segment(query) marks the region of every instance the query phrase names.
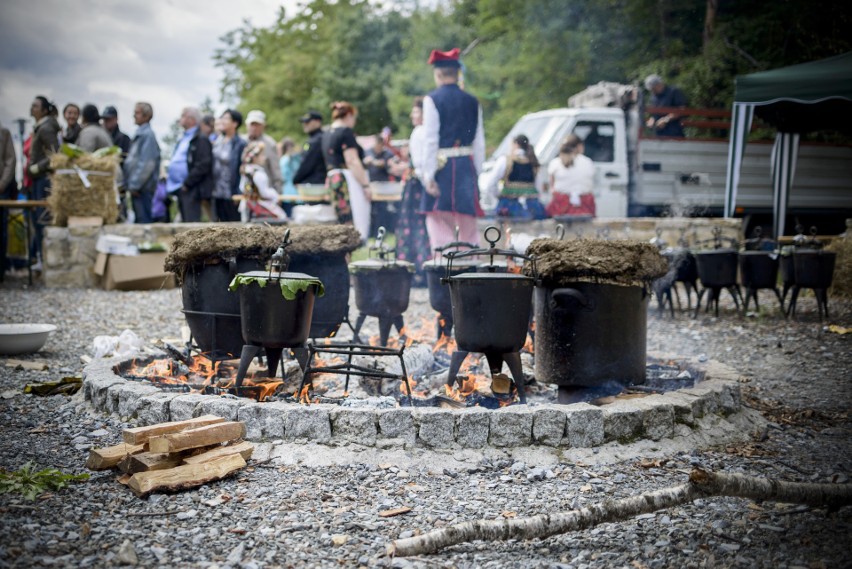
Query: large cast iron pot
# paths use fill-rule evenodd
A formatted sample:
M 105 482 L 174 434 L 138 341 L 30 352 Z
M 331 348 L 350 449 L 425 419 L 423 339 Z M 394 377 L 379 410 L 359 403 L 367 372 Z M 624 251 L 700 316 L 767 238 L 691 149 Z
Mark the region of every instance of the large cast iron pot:
M 767 251 L 741 251 L 739 254 L 740 275 L 743 286 L 750 289 L 774 289 L 777 284 L 778 269 L 779 265 L 778 257 L 772 253 Z
M 411 284 L 413 276 L 413 264 L 402 261 L 390 262 L 378 259 L 369 259 L 362 261 L 354 262 L 348 266 L 354 282 L 356 306 L 362 314 L 381 318 L 393 318 L 404 313 L 408 308 Z
M 804 249 L 794 251 L 792 256 L 795 274 L 795 285 L 800 288 L 826 289 L 831 286 L 836 259 L 836 253 L 822 250 Z
M 518 352 L 525 343 L 529 321 L 534 279 L 520 274 L 467 272 L 446 278 L 451 298 L 453 319 L 456 327 L 455 336 L 459 350 L 484 353 L 505 353 Z
M 737 284 L 737 276 L 738 254 L 735 249 L 718 249 L 707 251 L 701 251 L 694 253 L 696 259 L 699 278 L 705 288 L 723 288 L 732 287 Z
M 323 283 L 325 290 L 325 295 L 315 300 L 314 304 L 313 315 L 309 337 L 314 338 L 322 338 L 333 336 L 348 315 L 350 283 L 345 253 L 337 255 L 291 255 L 288 271 L 299 272 L 314 276 Z
M 650 296 L 644 287 L 577 282 L 565 287 L 535 287 L 535 316 L 536 326 L 535 351 L 535 376 L 537 380 L 565 387 L 587 387 L 603 385 L 614 381 L 625 385 L 644 383 L 646 370 L 647 309 Z
M 191 265 L 183 276 L 182 297 L 185 317 L 195 343 L 202 352 L 223 352 L 235 356 L 240 353 L 243 342 L 241 328 L 239 296 L 228 290 L 229 283 L 237 273 L 263 269 L 264 264 L 260 259 L 239 258 L 215 263 Z
M 255 271 L 238 275 L 241 277 L 267 279 L 267 284 L 262 288 L 258 282 L 253 282 L 239 286 L 239 297 L 242 320 L 242 334 L 246 344 L 262 346 L 266 348 L 290 348 L 302 346 L 308 338 L 315 299 L 320 285 L 316 278 L 302 273 L 270 273 L 266 271 Z M 307 290 L 296 292 L 295 299 L 289 300 L 283 296 L 280 284 L 281 280 L 313 280 L 318 282 L 309 286 Z

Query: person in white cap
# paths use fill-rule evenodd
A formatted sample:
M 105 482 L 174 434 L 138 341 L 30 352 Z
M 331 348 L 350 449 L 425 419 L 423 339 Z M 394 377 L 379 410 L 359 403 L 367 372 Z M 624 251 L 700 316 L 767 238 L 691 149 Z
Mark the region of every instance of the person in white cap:
M 278 166 L 280 158 L 278 154 L 277 148 L 275 140 L 265 133 L 266 120 L 266 116 L 264 112 L 255 109 L 250 111 L 247 115 L 246 122 L 249 142 L 260 141 L 264 142 L 264 150 L 267 156 L 264 166 L 271 182 L 272 187 L 280 194 L 283 187 L 283 180 L 280 169 Z

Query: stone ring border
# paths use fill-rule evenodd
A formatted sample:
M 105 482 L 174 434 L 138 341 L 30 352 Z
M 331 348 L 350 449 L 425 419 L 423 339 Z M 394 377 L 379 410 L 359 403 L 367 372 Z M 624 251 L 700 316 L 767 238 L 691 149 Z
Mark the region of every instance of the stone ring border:
M 246 422 L 246 438 L 253 441 L 280 440 L 297 443 L 316 443 L 334 446 L 353 444 L 382 449 L 419 448 L 446 450 L 541 446 L 559 449 L 598 447 L 609 443 L 629 444 L 639 440 L 662 440 L 700 429 L 702 418 L 723 418 L 742 411 L 739 374 L 727 365 L 711 360 L 701 362 L 695 359 L 648 353 L 651 357 L 674 360 L 704 372 L 704 379 L 693 387 L 640 398 L 622 400 L 600 407 L 585 403 L 540 405 L 530 408 L 518 405 L 492 410 L 473 407 L 464 409 L 418 408 L 372 409 L 342 407 L 328 404 L 298 405 L 280 402 L 259 403 L 249 399 L 234 399 L 208 395 L 165 392 L 156 387 L 121 378 L 113 369 L 128 358 L 97 359 L 84 367 L 82 395 L 96 409 L 142 425 L 184 420 L 206 414 Z

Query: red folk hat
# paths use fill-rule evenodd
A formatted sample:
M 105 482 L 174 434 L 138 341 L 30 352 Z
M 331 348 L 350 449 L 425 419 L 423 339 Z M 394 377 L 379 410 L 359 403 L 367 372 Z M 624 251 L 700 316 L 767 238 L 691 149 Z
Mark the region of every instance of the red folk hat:
M 451 50 L 442 52 L 437 50 L 432 51 L 427 62 L 435 67 L 442 67 L 459 68 L 461 67 L 459 59 L 460 52 L 459 48 L 454 48 Z

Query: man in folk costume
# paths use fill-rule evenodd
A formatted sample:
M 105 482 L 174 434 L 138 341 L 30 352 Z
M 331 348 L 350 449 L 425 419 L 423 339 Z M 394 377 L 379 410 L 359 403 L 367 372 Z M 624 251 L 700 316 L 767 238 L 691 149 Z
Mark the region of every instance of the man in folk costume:
M 426 217 L 426 225 L 431 247 L 435 249 L 455 240 L 455 231 L 458 226 L 460 241 L 478 243 L 476 217 L 481 216 L 477 182 L 485 156 L 485 142 L 481 108 L 476 98 L 462 90 L 459 85 L 459 48 L 446 52 L 432 51 L 428 62 L 433 66 L 437 88 L 426 96 L 423 101 L 424 161 L 422 179 L 425 189 L 421 205 Z

